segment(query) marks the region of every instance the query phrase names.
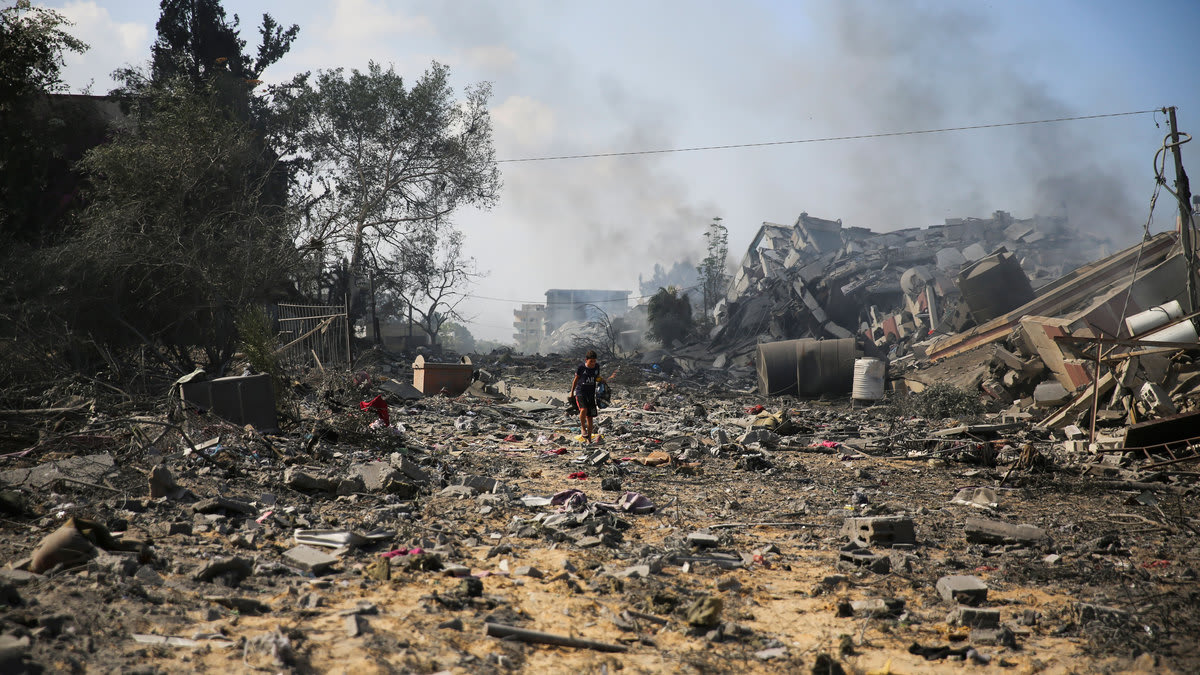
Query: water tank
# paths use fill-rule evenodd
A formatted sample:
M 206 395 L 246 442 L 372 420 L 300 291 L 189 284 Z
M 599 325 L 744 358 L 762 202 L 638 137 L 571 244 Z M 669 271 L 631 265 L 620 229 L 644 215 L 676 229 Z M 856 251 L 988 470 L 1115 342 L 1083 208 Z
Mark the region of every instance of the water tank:
M 1194 343 L 1198 341 L 1197 331 L 1191 319 L 1167 327 L 1159 328 L 1144 334 L 1136 336 L 1141 340 L 1165 342 Z
M 759 344 L 756 351 L 756 362 L 760 394 L 770 396 L 788 394 L 800 396 L 818 396 L 824 394 L 843 394 L 849 391 L 853 376 L 855 359 L 863 355 L 858 349 L 854 338 L 828 340 L 801 339 Z
M 1156 306 L 1127 318 L 1125 322 L 1129 335 L 1135 336 L 1179 318 L 1183 316 L 1183 311 L 1179 301 L 1172 301 L 1159 306 Z
M 1021 306 L 1034 299 L 1034 293 L 1028 278 L 1013 255 L 1004 250 L 986 257 L 960 274 L 958 280 L 961 296 L 976 324 L 982 324 Z
M 861 358 L 855 360 L 851 398 L 858 401 L 877 401 L 884 399 L 884 385 L 886 370 L 886 363 L 880 359 L 874 358 Z

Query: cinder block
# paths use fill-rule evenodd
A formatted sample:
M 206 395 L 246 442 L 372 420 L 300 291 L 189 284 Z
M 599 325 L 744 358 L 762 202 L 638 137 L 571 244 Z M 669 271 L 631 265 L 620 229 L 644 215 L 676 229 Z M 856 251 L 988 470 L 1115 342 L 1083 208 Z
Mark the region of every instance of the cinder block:
M 955 603 L 970 606 L 978 606 L 986 601 L 988 589 L 987 585 L 978 577 L 965 575 L 951 575 L 940 578 L 936 585 L 937 591 L 944 600 L 949 603 Z
M 857 517 L 845 519 L 841 533 L 859 546 L 866 547 L 874 545 L 889 547 L 897 545 L 912 545 L 916 543 L 913 521 L 909 518 L 901 516 L 886 516 L 882 517 Z
M 1000 624 L 1000 610 L 960 606 L 951 612 L 947 619 L 949 624 L 973 628 L 998 628 Z

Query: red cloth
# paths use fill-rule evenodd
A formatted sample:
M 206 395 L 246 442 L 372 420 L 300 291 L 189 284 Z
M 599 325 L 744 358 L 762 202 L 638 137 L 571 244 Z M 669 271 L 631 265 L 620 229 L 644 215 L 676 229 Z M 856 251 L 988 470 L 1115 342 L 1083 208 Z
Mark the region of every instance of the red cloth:
M 574 479 L 585 480 L 588 476 L 586 472 L 580 471 L 572 473 L 567 478 Z
M 385 425 L 390 425 L 390 421 L 388 405 L 381 396 L 377 396 L 370 401 L 360 402 L 360 409 L 364 411 L 370 410 L 374 411 Z

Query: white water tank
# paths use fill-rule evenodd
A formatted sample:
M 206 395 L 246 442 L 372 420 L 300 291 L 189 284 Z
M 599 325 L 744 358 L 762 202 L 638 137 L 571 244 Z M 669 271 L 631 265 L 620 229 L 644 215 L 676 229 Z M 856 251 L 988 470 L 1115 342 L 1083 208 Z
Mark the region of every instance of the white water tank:
M 1156 329 L 1138 336 L 1139 340 L 1166 342 L 1193 343 L 1198 342 L 1198 335 L 1192 320 L 1186 320 L 1168 327 Z
M 884 398 L 884 382 L 886 371 L 886 365 L 884 361 L 876 358 L 855 359 L 852 392 L 852 399 L 862 401 L 877 401 Z
M 1172 301 L 1163 305 L 1152 307 L 1144 311 L 1126 318 L 1125 324 L 1130 336 L 1135 336 L 1179 318 L 1183 316 L 1182 307 L 1178 301 Z

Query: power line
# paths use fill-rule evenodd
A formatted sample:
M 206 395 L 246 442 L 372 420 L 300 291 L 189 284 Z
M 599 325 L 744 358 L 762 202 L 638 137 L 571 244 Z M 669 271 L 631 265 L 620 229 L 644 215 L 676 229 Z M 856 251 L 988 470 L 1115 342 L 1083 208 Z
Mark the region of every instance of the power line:
M 497 163 L 511 163 L 630 156 L 760 147 L 795 144 L 816 143 L 931 134 L 1006 127 L 1055 123 L 1156 113 L 1160 109 L 1146 110 L 1034 120 L 918 130 L 901 131 L 767 142 L 660 149 L 583 154 L 520 158 L 497 160 Z

